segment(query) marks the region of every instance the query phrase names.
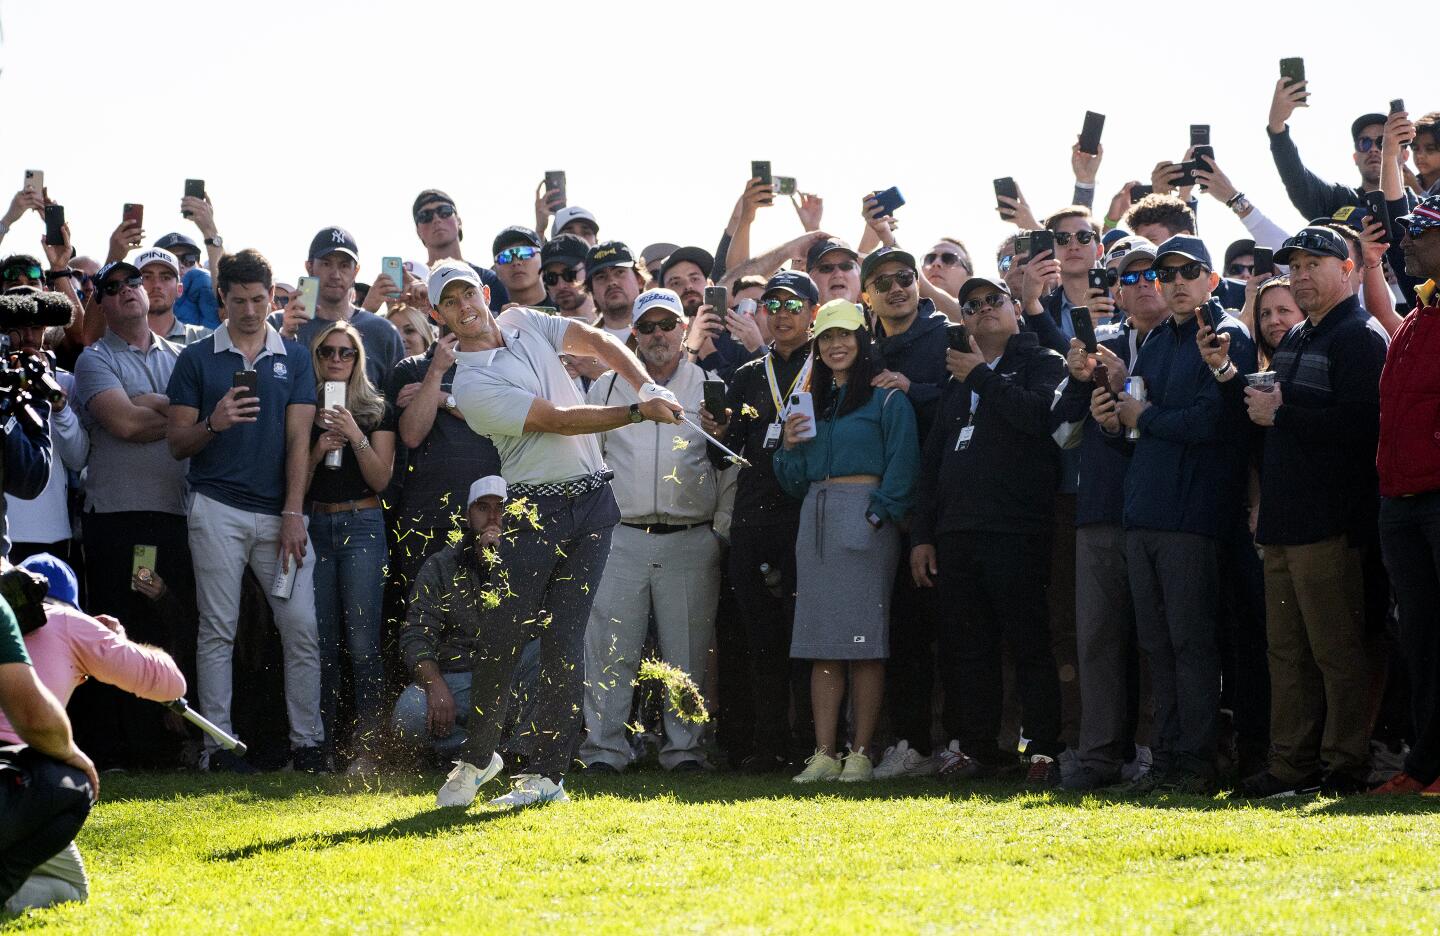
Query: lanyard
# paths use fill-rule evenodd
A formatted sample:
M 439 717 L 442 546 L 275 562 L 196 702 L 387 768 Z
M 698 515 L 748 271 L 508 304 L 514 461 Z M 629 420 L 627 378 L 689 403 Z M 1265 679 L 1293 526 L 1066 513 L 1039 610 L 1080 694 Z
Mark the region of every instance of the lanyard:
M 773 363 L 774 357 L 773 353 L 765 355 L 765 370 L 770 392 L 777 416 L 777 420 L 784 407 Z M 785 399 L 793 394 L 797 387 L 802 386 L 809 375 L 813 361 L 813 356 L 808 353 L 805 362 L 785 394 Z

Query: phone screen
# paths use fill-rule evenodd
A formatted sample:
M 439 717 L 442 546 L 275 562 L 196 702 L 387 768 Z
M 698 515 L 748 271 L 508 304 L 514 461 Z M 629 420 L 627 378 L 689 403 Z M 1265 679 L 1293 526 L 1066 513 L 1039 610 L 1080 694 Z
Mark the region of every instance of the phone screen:
M 1080 151 L 1092 155 L 1097 155 L 1105 119 L 1104 115 L 1087 111 L 1085 117 L 1079 144 Z
M 725 405 L 725 384 L 721 381 L 712 381 L 708 380 L 703 382 L 703 406 L 717 420 L 723 420 Z

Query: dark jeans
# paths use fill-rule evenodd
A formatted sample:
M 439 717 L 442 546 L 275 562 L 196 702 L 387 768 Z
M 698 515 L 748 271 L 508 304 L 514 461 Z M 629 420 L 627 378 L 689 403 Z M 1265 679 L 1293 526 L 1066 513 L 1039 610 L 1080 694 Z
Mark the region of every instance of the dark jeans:
M 1126 563 L 1124 530 L 1117 524 L 1091 524 L 1075 529 L 1076 614 L 1079 680 L 1082 706 L 1078 751 L 1080 763 L 1100 776 L 1117 778 L 1123 765 L 1134 756 L 1134 741 L 1139 715 L 1139 674 L 1135 616 Z
M 341 676 L 341 645 L 345 646 L 350 666 L 356 734 L 353 747 L 362 750 L 374 745 L 384 721 L 384 669 L 381 655 L 384 572 L 387 556 L 383 515 L 379 507 L 361 510 L 311 514 L 309 533 L 315 549 L 314 589 L 317 630 L 321 663 L 321 709 L 327 748 L 334 750 L 337 742 L 337 714 L 340 706 Z
M 1382 499 L 1380 514 L 1381 546 L 1399 611 L 1399 644 L 1407 665 L 1413 723 L 1413 740 L 1404 770 L 1413 777 L 1428 784 L 1440 776 L 1440 490 L 1414 496 Z
M 70 843 L 83 825 L 91 808 L 91 787 L 83 773 L 29 748 L 18 746 L 0 747 L 0 906 L 14 894 L 34 869 L 58 853 Z
M 612 529 L 619 520 L 619 511 L 609 485 L 579 497 L 532 497 L 529 502 L 538 509 L 539 530 L 523 519 L 516 521 L 515 541 L 501 540 L 500 556 L 508 589 L 501 589 L 500 613 L 485 616 L 487 625 L 478 636 L 472 668 L 470 736 L 462 759 L 483 769 L 499 744 L 516 664 L 526 642 L 540 638 L 540 664 L 535 717 L 535 745 L 527 770 L 559 781 L 567 773 L 581 739 L 584 680 L 584 638 L 592 603 L 609 555 Z
M 1219 637 L 1222 656 L 1222 706 L 1232 711 L 1239 765 L 1242 776 L 1263 769 L 1270 751 L 1271 690 L 1267 643 L 1264 578 L 1262 565 L 1243 516 L 1229 524 L 1218 543 L 1219 619 Z
M 959 740 L 962 751 L 982 761 L 997 762 L 1012 757 L 1011 752 L 1000 752 L 997 747 L 1003 707 L 1002 640 L 1013 658 L 1025 734 L 1030 739 L 1027 753 L 1055 756 L 1065 748 L 1060 738 L 1061 705 L 1059 683 L 1048 626 L 1048 591 L 1051 560 L 1049 531 L 1041 534 L 961 533 L 941 535 L 936 545 L 942 618 L 938 636 L 940 669 L 945 695 L 943 715 L 947 736 Z
M 908 562 L 909 545 L 906 541 L 891 600 L 890 656 L 887 662 L 885 688 L 887 707 L 895 739 L 907 741 L 910 748 L 923 755 L 930 755 L 932 748 L 936 623 L 939 614 L 937 589 L 916 587 Z

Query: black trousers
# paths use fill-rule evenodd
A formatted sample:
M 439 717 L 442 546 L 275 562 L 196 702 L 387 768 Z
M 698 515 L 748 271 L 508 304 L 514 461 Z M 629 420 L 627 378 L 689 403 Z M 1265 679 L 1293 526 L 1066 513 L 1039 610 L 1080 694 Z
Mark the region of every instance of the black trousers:
M 0 747 L 0 907 L 16 892 L 33 870 L 59 852 L 72 841 L 84 823 L 90 810 L 92 792 L 88 778 L 81 772 L 25 746 Z
M 1263 770 L 1269 755 L 1271 698 L 1267 643 L 1263 569 L 1244 518 L 1238 518 L 1223 531 L 1217 543 L 1217 556 L 1219 575 L 1219 627 L 1223 680 L 1222 706 L 1232 710 L 1241 775 Z
M 932 748 L 936 624 L 939 614 L 939 594 L 936 588 L 922 588 L 915 585 L 908 562 L 909 546 L 906 542 L 892 595 L 890 638 L 890 655 L 886 667 L 885 696 L 894 738 L 907 741 L 911 749 L 928 756 Z
M 1403 769 L 1414 778 L 1428 784 L 1440 776 L 1440 490 L 1410 497 L 1383 498 L 1380 513 L 1381 548 L 1399 609 L 1399 642 L 1409 678 L 1413 730 L 1411 750 Z
M 1002 640 L 1013 658 L 1025 734 L 1030 740 L 1026 753 L 1054 756 L 1062 751 L 1060 689 L 1048 625 L 1048 591 L 1052 552 L 1049 531 L 1040 534 L 960 533 L 941 535 L 936 543 L 942 621 L 938 637 L 940 668 L 945 697 L 942 717 L 949 737 L 959 740 L 962 751 L 982 761 L 1000 761 L 1013 756 L 997 748 L 1003 702 L 1001 654 Z

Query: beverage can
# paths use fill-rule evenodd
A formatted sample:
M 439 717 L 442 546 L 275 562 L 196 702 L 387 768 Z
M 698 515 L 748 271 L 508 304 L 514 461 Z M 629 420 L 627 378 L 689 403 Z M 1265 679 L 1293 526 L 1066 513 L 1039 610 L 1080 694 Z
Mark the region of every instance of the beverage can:
M 1145 402 L 1148 398 L 1148 392 L 1145 379 L 1135 376 L 1129 376 L 1125 382 L 1125 392 L 1130 398 L 1139 402 Z M 1126 438 L 1133 441 L 1140 438 L 1139 425 L 1126 429 Z
M 292 559 L 288 563 L 289 567 L 288 572 L 282 570 L 281 564 L 277 561 L 276 574 L 269 593 L 275 597 L 288 600 L 292 596 L 298 572 L 298 564 Z

